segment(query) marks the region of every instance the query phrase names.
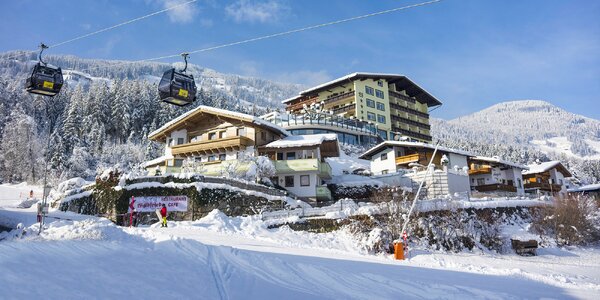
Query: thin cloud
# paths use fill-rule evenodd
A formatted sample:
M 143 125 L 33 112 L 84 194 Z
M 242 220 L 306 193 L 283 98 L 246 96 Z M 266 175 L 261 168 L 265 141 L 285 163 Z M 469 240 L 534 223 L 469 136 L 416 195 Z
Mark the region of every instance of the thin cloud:
M 190 4 L 182 5 L 170 10 L 166 12 L 171 22 L 176 23 L 189 23 L 193 21 L 195 16 L 199 13 L 195 2 Z M 185 0 L 159 0 L 159 1 L 165 9 L 186 2 Z
M 282 3 L 274 0 L 264 1 L 239 0 L 234 3 L 226 7 L 225 10 L 226 15 L 231 18 L 237 23 L 241 23 L 245 22 L 252 23 L 261 23 L 276 22 L 284 15 L 288 13 L 289 7 Z

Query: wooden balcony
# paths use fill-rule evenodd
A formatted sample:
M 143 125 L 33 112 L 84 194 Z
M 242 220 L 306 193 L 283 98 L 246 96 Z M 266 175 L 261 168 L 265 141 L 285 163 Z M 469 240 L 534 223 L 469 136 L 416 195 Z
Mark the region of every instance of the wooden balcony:
M 483 185 L 473 186 L 474 189 L 480 192 L 486 192 L 499 191 L 512 192 L 516 193 L 517 192 L 517 188 L 511 185 L 501 184 L 489 184 L 487 185 Z
M 486 174 L 490 174 L 492 170 L 492 168 L 490 167 L 481 167 L 483 168 L 473 169 L 469 169 L 468 174 L 471 175 Z
M 347 112 L 351 112 L 349 113 L 352 114 L 354 113 L 356 108 L 356 104 L 350 104 L 352 105 L 347 105 L 337 108 L 332 109 L 332 110 L 334 114 L 339 114 Z
M 328 109 L 335 106 L 339 105 L 345 102 L 350 98 L 354 98 L 356 92 L 352 91 L 350 92 L 349 92 L 330 97 L 326 99 L 323 101 L 324 105 L 324 108 Z
M 557 184 L 541 183 L 535 182 L 529 182 L 524 185 L 525 190 L 526 189 L 539 189 L 544 191 L 553 192 L 558 192 L 561 190 L 562 186 Z
M 408 164 L 413 162 L 417 162 L 417 163 L 421 160 L 419 159 L 425 158 L 424 155 L 418 154 L 410 154 L 412 155 L 400 156 L 402 157 L 397 157 L 395 161 L 396 163 L 396 165 Z
M 302 109 L 304 104 L 308 105 L 307 106 L 318 101 L 318 96 L 314 97 L 311 97 L 293 104 L 288 105 L 286 108 L 287 111 L 295 111 L 300 110 Z
M 220 153 L 227 151 L 234 151 L 242 149 L 248 146 L 254 145 L 254 141 L 249 138 L 241 136 L 235 136 L 237 137 L 222 138 L 220 139 L 199 141 L 185 144 L 177 145 L 172 147 L 172 155 L 178 155 L 189 156 L 194 154 L 199 155 L 208 155 Z

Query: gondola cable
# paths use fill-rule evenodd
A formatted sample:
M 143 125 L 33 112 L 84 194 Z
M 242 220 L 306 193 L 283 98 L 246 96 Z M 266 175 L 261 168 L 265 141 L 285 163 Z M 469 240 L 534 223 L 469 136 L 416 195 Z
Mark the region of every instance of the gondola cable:
M 423 2 L 405 6 L 377 12 L 329 22 L 286 31 L 278 33 L 252 38 L 210 47 L 189 51 L 186 53 L 191 54 L 210 51 L 232 46 L 244 44 L 267 39 L 288 35 L 295 33 L 321 28 L 367 18 L 409 9 L 441 2 L 443 0 L 432 0 L 430 1 Z M 163 59 L 178 57 L 181 54 L 174 54 L 163 56 L 139 60 L 123 62 L 117 63 L 120 65 L 136 63 L 141 62 L 162 60 Z M 88 72 L 94 70 L 114 67 L 114 65 L 109 66 L 98 66 L 80 70 L 82 72 Z
M 118 24 L 103 28 L 93 32 L 85 34 L 51 45 L 47 46 L 47 49 L 54 48 L 76 41 L 114 29 L 123 26 L 166 12 L 185 5 L 193 3 L 199 0 L 191 0 L 186 2 L 185 2 L 172 6 L 166 8 L 143 16 L 128 20 Z M 38 51 L 36 50 L 24 50 L 25 53 L 21 53 L 6 57 L 1 59 L 8 60 L 15 59 L 20 56 L 29 54 Z

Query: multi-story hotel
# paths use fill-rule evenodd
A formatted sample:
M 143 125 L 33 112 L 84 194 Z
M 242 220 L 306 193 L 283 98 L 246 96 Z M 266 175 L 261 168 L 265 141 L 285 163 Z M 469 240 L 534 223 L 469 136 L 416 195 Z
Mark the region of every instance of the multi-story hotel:
M 376 132 L 383 140 L 398 140 L 404 137 L 414 140 L 426 142 L 431 142 L 432 138 L 430 132 L 429 109 L 442 104 L 439 100 L 404 75 L 366 73 L 354 73 L 304 91 L 297 96 L 283 101 L 286 106 L 286 111 L 292 114 L 304 114 L 309 107 L 317 105 L 320 110 L 349 119 L 355 119 L 361 122 L 368 122 L 376 126 Z

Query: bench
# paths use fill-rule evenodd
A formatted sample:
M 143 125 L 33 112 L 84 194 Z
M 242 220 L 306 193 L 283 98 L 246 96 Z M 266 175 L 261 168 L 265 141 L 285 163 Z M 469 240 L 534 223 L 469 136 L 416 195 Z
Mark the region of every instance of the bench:
M 520 255 L 530 255 L 535 256 L 536 254 L 536 250 L 538 247 L 538 242 L 535 240 L 522 241 L 513 239 L 511 239 L 511 244 L 516 253 Z

